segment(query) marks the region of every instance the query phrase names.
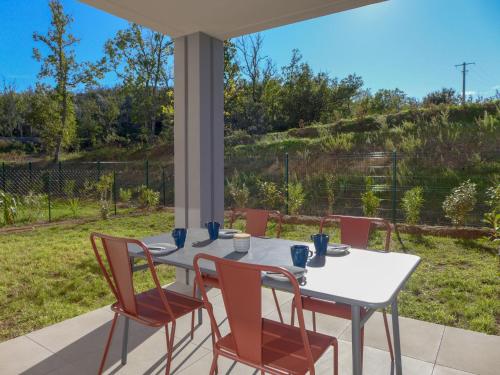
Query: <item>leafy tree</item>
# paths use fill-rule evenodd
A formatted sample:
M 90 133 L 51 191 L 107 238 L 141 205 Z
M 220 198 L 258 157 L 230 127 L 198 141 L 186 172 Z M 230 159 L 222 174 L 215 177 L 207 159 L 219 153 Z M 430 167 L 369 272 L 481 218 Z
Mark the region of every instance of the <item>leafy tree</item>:
M 446 197 L 443 203 L 443 208 L 446 217 L 450 219 L 453 224 L 458 226 L 465 225 L 467 217 L 474 208 L 477 200 L 477 195 L 476 184 L 471 182 L 469 179 L 452 190 L 451 194 Z
M 14 85 L 3 82 L 3 86 L 0 92 L 0 132 L 5 135 L 15 136 L 13 135 L 24 136 L 23 128 L 24 120 L 23 115 L 25 112 L 25 108 L 26 102 L 21 94 L 17 93 Z
M 460 100 L 454 89 L 450 88 L 443 88 L 439 91 L 435 91 L 428 94 L 423 98 L 423 106 L 436 105 L 440 105 L 442 104 L 447 105 L 458 104 Z
M 118 31 L 114 37 L 106 42 L 105 49 L 108 66 L 122 81 L 124 93 L 130 98 L 131 108 L 131 119 L 141 127 L 141 134 L 151 139 L 160 131 L 165 119 L 165 114 L 174 113 L 165 108 L 169 106 L 173 108 L 173 97 L 169 95 L 171 78 L 170 64 L 169 62 L 173 54 L 173 41 L 162 33 L 156 32 L 135 24 L 131 24 L 127 29 Z M 173 115 L 166 120 L 172 122 Z
M 48 79 L 55 82 L 54 89 L 49 98 L 57 104 L 58 117 L 52 119 L 50 126 L 41 130 L 45 135 L 44 139 L 47 145 L 51 139 L 49 150 L 53 150 L 54 161 L 58 161 L 63 148 L 73 143 L 75 132 L 75 121 L 71 90 L 83 83 L 88 84 L 95 83 L 96 78 L 102 77 L 102 71 L 95 65 L 88 63 L 77 63 L 74 48 L 79 41 L 68 31 L 74 19 L 65 13 L 60 0 L 50 0 L 49 5 L 51 13 L 51 24 L 45 36 L 37 32 L 33 34 L 34 41 L 43 45 L 45 54 L 37 48 L 33 48 L 33 55 L 36 61 L 41 62 L 41 69 L 38 75 L 40 79 Z

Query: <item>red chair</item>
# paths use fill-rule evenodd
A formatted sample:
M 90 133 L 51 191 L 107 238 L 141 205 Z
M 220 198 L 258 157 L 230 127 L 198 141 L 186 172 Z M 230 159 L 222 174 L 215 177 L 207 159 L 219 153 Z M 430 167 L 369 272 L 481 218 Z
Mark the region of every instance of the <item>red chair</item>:
M 239 213 L 245 213 L 246 219 L 246 225 L 245 232 L 255 237 L 262 237 L 266 235 L 267 226 L 272 213 L 278 216 L 278 223 L 276 233 L 277 238 L 280 237 L 282 226 L 282 214 L 278 211 L 271 211 L 259 209 L 253 209 L 248 208 L 244 209 L 232 210 L 230 221 L 230 227 L 231 229 Z M 202 278 L 205 285 L 214 288 L 220 288 L 216 277 L 204 274 Z M 273 288 L 272 290 L 273 296 L 277 309 L 280 320 L 283 324 L 283 319 L 276 292 Z M 195 315 L 193 311 L 191 325 L 191 338 L 193 338 L 194 332 L 194 327 Z M 193 297 L 196 297 L 197 285 L 196 279 L 193 286 Z
M 332 345 L 334 354 L 333 362 L 334 374 L 338 375 L 338 344 L 336 338 L 326 335 L 306 330 L 300 300 L 300 293 L 297 281 L 288 271 L 282 268 L 244 263 L 203 254 L 197 254 L 194 259 L 195 273 L 199 283 L 203 301 L 210 318 L 213 340 L 213 360 L 209 375 L 216 373 L 218 356 L 222 356 L 245 364 L 270 374 L 315 374 L 314 365 L 327 349 Z M 261 295 L 262 291 L 261 281 L 262 272 L 280 273 L 287 277 L 292 287 L 294 296 L 297 306 L 298 327 L 267 319 L 262 317 Z M 213 313 L 213 308 L 208 298 L 199 264 L 200 260 L 210 261 L 214 263 L 219 283 L 230 329 L 230 333 L 222 337 Z
M 282 214 L 278 211 L 271 211 L 259 209 L 253 209 L 247 208 L 245 209 L 238 209 L 232 210 L 230 221 L 230 228 L 232 228 L 237 218 L 239 213 L 244 213 L 246 217 L 246 225 L 245 232 L 253 236 L 257 237 L 261 237 L 266 235 L 267 228 L 268 222 L 272 214 L 276 215 L 278 220 L 276 232 L 276 237 L 280 238 L 281 231 L 282 227 Z
M 153 327 L 165 327 L 167 348 L 167 362 L 165 374 L 169 374 L 172 357 L 175 329 L 177 319 L 202 307 L 202 301 L 188 296 L 163 289 L 160 285 L 150 252 L 142 242 L 134 239 L 118 238 L 96 233 L 92 233 L 90 237 L 93 249 L 101 270 L 117 301 L 110 307 L 115 313 L 98 373 L 102 373 L 108 353 L 118 316 L 123 315 L 142 324 Z M 147 291 L 137 294 L 134 289 L 132 267 L 128 252 L 128 245 L 134 245 L 140 247 L 144 251 L 155 287 Z M 96 238 L 101 240 L 107 263 L 106 267 L 100 254 L 96 242 Z M 171 323 L 171 334 L 167 327 Z
M 324 224 L 327 220 L 339 222 L 340 230 L 340 242 L 360 249 L 367 249 L 368 245 L 370 232 L 375 225 L 384 227 L 386 231 L 385 246 L 385 251 L 389 251 L 390 247 L 391 233 L 391 228 L 390 223 L 386 220 L 379 218 L 358 217 L 337 215 L 330 215 L 322 218 L 320 224 L 320 233 L 323 233 Z M 313 325 L 313 330 L 316 331 L 316 313 L 320 313 L 346 319 L 351 319 L 351 309 L 349 305 L 307 297 L 302 297 L 302 309 L 312 311 Z M 390 356 L 392 361 L 394 361 L 393 349 L 386 311 L 384 308 L 383 313 L 384 324 Z M 364 335 L 364 326 L 361 331 L 361 343 L 363 349 Z M 292 324 L 294 324 L 294 305 L 292 302 Z M 361 309 L 361 319 L 367 312 L 367 310 Z

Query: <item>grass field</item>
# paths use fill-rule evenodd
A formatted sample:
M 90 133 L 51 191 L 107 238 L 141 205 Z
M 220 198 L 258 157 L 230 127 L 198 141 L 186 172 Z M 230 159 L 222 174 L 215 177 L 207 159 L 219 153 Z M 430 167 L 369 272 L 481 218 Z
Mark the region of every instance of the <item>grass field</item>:
M 173 224 L 173 214 L 164 212 L 158 212 L 143 216 L 128 217 L 77 225 L 64 225 L 42 228 L 29 232 L 0 235 L 0 321 L 0 342 L 97 308 L 112 302 L 112 297 L 98 269 L 88 238 L 91 231 L 100 231 L 117 235 L 140 237 L 169 230 Z M 427 236 L 421 238 L 402 236 L 410 251 L 422 257 L 422 263 L 410 280 L 406 289 L 401 295 L 401 314 L 408 317 L 494 334 L 500 334 L 500 284 L 498 260 L 493 246 L 485 240 L 465 241 Z M 282 235 L 287 238 L 305 240 L 318 228 L 301 225 L 285 225 Z M 174 279 L 173 269 L 159 266 L 161 282 L 166 283 Z M 139 289 L 148 287 L 146 273 L 137 273 L 135 282 Z M 375 248 L 381 248 L 381 237 L 376 235 L 373 242 Z M 399 249 L 399 244 L 393 242 L 393 249 Z

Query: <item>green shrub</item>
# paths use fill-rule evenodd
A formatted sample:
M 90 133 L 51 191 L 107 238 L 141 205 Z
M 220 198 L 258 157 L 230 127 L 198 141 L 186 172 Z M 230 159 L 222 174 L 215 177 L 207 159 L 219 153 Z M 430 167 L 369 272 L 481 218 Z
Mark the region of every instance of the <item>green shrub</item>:
M 369 217 L 373 217 L 377 216 L 377 213 L 380 206 L 380 199 L 375 193 L 373 189 L 373 182 L 371 178 L 367 176 L 365 184 L 366 188 L 364 193 L 361 194 L 361 199 L 363 207 L 363 212 L 365 216 Z
M 0 194 L 0 205 L 2 206 L 3 218 L 3 224 L 10 225 L 14 224 L 17 218 L 18 210 L 18 204 L 17 200 L 14 195 L 2 191 Z
M 305 195 L 303 187 L 300 182 L 296 182 L 292 183 L 289 183 L 288 190 L 288 205 L 289 213 L 293 215 L 297 215 L 302 207 L 305 199 Z
M 465 225 L 468 214 L 473 210 L 476 203 L 477 197 L 476 184 L 471 182 L 469 179 L 457 187 L 452 190 L 451 194 L 446 197 L 442 206 L 445 213 L 445 216 L 451 220 L 452 224 L 459 226 L 460 225 Z
M 43 210 L 47 201 L 47 195 L 43 194 L 36 194 L 31 190 L 28 194 L 23 197 L 22 202 L 21 208 L 23 212 L 23 215 L 28 222 L 32 222 L 36 221 L 41 218 L 42 214 L 43 214 Z
M 138 201 L 139 207 L 147 209 L 151 209 L 155 208 L 159 205 L 160 193 L 149 188 L 147 188 L 144 184 L 137 189 L 138 195 Z
M 329 215 L 334 213 L 335 191 L 335 181 L 336 183 L 335 175 L 328 173 L 324 175 L 325 183 L 325 188 L 327 196 L 328 211 Z
M 247 207 L 250 194 L 250 192 L 248 188 L 244 182 L 240 182 L 237 174 L 234 174 L 231 179 L 227 179 L 227 184 L 231 198 L 237 208 L 243 208 Z
M 269 209 L 278 209 L 281 205 L 283 201 L 283 196 L 277 184 L 273 182 L 265 181 L 259 181 L 258 184 L 259 193 L 263 207 Z
M 132 189 L 124 188 L 120 188 L 119 191 L 119 198 L 121 202 L 127 204 L 127 205 L 130 204 L 132 197 Z
M 68 201 L 69 209 L 70 207 L 71 214 L 73 218 L 77 218 L 80 208 L 80 202 L 79 198 L 70 198 Z
M 419 223 L 420 219 L 421 210 L 424 204 L 423 191 L 422 187 L 417 186 L 405 192 L 404 197 L 403 195 L 401 206 L 405 215 L 406 223 L 415 225 Z
M 106 174 L 102 175 L 97 183 L 95 183 L 95 189 L 99 195 L 100 211 L 102 219 L 108 219 L 111 205 L 112 192 L 113 182 L 113 174 Z
M 63 191 L 65 195 L 65 196 L 70 198 L 74 196 L 76 184 L 75 180 L 66 180 L 64 184 Z

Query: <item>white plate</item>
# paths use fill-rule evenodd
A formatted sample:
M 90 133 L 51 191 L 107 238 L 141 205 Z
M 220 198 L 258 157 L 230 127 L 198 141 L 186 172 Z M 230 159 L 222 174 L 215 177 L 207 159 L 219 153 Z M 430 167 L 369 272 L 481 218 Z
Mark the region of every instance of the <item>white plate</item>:
M 304 276 L 307 271 L 307 269 L 303 269 L 299 267 L 291 266 L 282 266 L 289 271 L 298 279 Z M 277 281 L 288 281 L 288 277 L 282 274 L 276 273 L 271 273 L 265 272 L 265 276 Z
M 343 255 L 347 253 L 350 248 L 350 246 L 349 245 L 339 244 L 332 244 L 328 245 L 326 254 L 329 255 Z
M 165 255 L 177 250 L 177 248 L 174 244 L 166 243 L 153 243 L 151 244 L 147 244 L 148 249 L 152 255 L 158 256 L 161 255 Z
M 223 229 L 219 231 L 219 237 L 222 238 L 233 238 L 235 234 L 240 233 L 241 233 L 241 231 L 236 229 Z

